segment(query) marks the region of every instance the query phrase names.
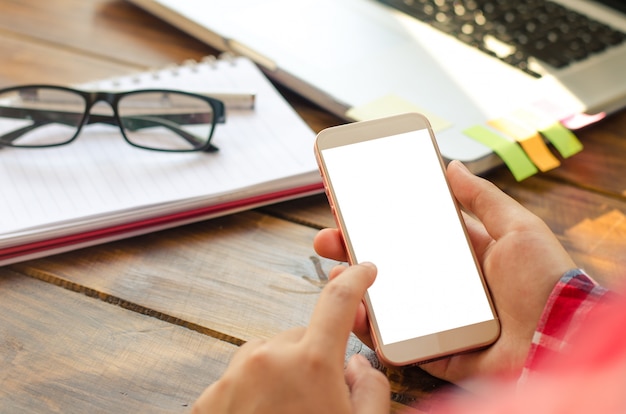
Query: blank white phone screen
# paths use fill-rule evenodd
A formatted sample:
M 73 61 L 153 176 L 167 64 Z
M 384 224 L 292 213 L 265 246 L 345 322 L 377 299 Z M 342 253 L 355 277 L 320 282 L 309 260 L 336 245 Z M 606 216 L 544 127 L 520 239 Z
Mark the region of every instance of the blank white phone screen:
M 343 219 L 347 235 L 353 245 L 356 263 L 367 261 L 374 263 L 378 269 L 378 277 L 368 292 L 384 345 L 469 325 L 493 319 L 493 315 L 435 150 L 428 132 L 424 129 L 323 150 L 322 155 L 336 199 L 335 207 Z

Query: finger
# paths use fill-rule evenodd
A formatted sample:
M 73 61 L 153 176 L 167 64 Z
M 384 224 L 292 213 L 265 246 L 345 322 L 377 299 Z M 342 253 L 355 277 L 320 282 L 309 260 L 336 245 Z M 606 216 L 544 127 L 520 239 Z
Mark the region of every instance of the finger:
M 371 349 L 375 349 L 371 334 L 370 327 L 366 309 L 365 305 L 362 301 L 357 309 L 352 330 L 355 335 L 367 346 Z
M 235 353 L 231 361 L 231 365 L 237 364 L 239 360 L 243 361 L 252 353 L 258 349 L 267 346 L 272 347 L 278 344 L 294 343 L 300 341 L 304 335 L 305 331 L 305 327 L 297 327 L 295 328 L 282 331 L 270 339 L 253 339 L 243 344 Z
M 332 268 L 328 276 L 330 280 L 332 280 L 338 276 L 349 267 L 342 265 L 337 265 Z
M 289 343 L 296 343 L 301 340 L 307 328 L 299 327 L 280 332 L 270 339 L 253 339 L 240 346 L 231 359 L 228 365 L 228 370 L 236 371 L 242 367 L 248 364 L 250 356 L 259 352 L 264 353 L 273 351 L 272 350 Z
M 459 202 L 482 222 L 489 233 L 494 239 L 498 239 L 502 236 L 520 228 L 530 222 L 541 223 L 536 217 L 514 200 L 503 192 L 490 182 L 474 175 L 460 161 L 450 161 L 447 170 L 447 177 L 453 192 Z
M 318 232 L 314 239 L 313 244 L 315 250 L 320 256 L 339 261 L 347 261 L 347 255 L 345 247 L 343 243 L 343 239 L 339 230 L 334 228 L 327 228 Z
M 306 328 L 302 327 L 298 327 L 283 331 L 274 336 L 271 340 L 268 341 L 270 344 L 274 342 L 283 343 L 287 343 L 289 342 L 294 343 L 300 341 L 305 334 Z
M 363 355 L 356 354 L 350 360 L 346 369 L 345 376 L 346 381 L 351 393 L 351 400 L 354 412 L 362 414 L 373 413 L 381 413 L 390 411 L 390 385 L 387 379 L 383 374 L 372 367 L 367 359 Z
M 193 413 L 201 414 L 220 413 L 227 412 L 227 405 L 229 396 L 224 394 L 228 393 L 224 388 L 224 384 L 220 379 L 206 388 L 194 403 L 192 410 Z
M 306 333 L 305 338 L 313 349 L 326 349 L 331 357 L 339 358 L 343 362 L 346 344 L 351 330 L 353 326 L 357 310 L 367 289 L 374 281 L 376 274 L 376 267 L 368 262 L 350 267 L 326 285 L 322 291 L 312 315 L 310 323 Z
M 244 361 L 247 357 L 250 354 L 267 343 L 267 340 L 263 339 L 257 339 L 253 339 L 248 341 L 239 347 L 234 354 L 229 364 L 231 366 L 237 365 L 240 361 Z
M 489 234 L 482 223 L 472 216 L 462 211 L 462 214 L 471 244 L 480 263 L 482 263 L 484 255 L 488 247 L 494 240 Z
M 233 355 L 221 376 L 219 383 L 222 379 L 227 377 L 230 375 L 237 375 L 237 372 L 245 372 L 251 356 L 266 346 L 266 340 L 258 341 L 248 342 L 241 346 Z
M 365 345 L 373 349 L 373 343 L 370 332 L 370 328 L 366 310 L 364 303 L 362 301 L 357 309 L 353 326 L 352 331 Z M 346 266 L 338 265 L 333 268 L 329 273 L 329 279 L 332 280 L 338 276 L 349 267 Z M 343 310 L 338 309 L 337 312 L 341 312 Z

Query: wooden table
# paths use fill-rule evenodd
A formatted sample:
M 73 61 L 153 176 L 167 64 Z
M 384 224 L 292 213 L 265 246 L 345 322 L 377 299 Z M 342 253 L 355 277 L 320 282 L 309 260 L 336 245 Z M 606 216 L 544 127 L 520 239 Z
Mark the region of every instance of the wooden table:
M 334 224 L 324 196 L 320 195 L 82 250 L 0 268 L 0 411 L 55 412 L 185 412 L 205 387 L 219 377 L 239 345 L 252 338 L 267 338 L 286 328 L 306 324 L 332 262 L 314 255 L 312 240 L 318 229 Z M 19 2 L 0 0 L 0 87 L 27 82 L 72 84 L 128 73 L 214 54 L 213 50 L 125 2 L 113 0 L 23 0 Z M 554 171 L 517 183 L 505 168 L 485 176 L 544 219 L 580 265 L 609 286 L 615 286 L 626 265 L 626 113 L 622 112 L 578 133 L 586 148 Z M 394 411 L 407 402 L 424 399 L 444 384 L 416 368 L 388 371 L 393 390 Z M 282 91 L 316 132 L 341 121 L 290 93 Z M 357 341 L 351 341 L 348 352 L 365 352 Z

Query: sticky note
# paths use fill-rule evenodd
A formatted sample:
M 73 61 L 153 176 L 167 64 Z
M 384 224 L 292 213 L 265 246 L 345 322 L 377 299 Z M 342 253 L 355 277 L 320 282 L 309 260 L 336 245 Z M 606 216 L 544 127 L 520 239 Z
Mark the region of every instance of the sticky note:
M 510 170 L 517 181 L 521 181 L 539 172 L 536 167 L 528 157 L 522 148 L 515 142 L 507 139 L 481 125 L 477 125 L 466 129 L 463 132 L 469 137 L 479 142 L 493 150 L 504 162 Z
M 363 105 L 349 109 L 346 113 L 347 116 L 357 121 L 374 119 L 411 112 L 417 112 L 423 114 L 429 121 L 434 132 L 438 132 L 453 126 L 450 122 L 439 116 L 403 98 L 393 94 L 389 94 L 380 98 Z
M 604 112 L 596 114 L 588 114 L 568 108 L 556 102 L 545 99 L 533 102 L 532 107 L 553 118 L 561 122 L 566 127 L 570 129 L 578 129 L 596 122 L 602 119 L 607 115 Z
M 561 118 L 561 123 L 568 128 L 576 130 L 592 124 L 599 121 L 607 115 L 603 112 L 596 114 L 592 114 L 580 113 L 571 115 L 562 119 Z
M 557 122 L 540 130 L 540 131 L 554 146 L 565 159 L 579 152 L 583 149 L 583 145 L 572 132 Z
M 488 124 L 499 131 L 513 138 L 518 141 L 533 163 L 542 171 L 548 171 L 559 166 L 560 164 L 559 160 L 552 154 L 547 146 L 544 142 L 542 136 L 536 131 L 506 118 L 500 118 L 488 121 Z
M 539 115 L 528 110 L 520 109 L 513 112 L 512 116 L 536 128 L 559 152 L 563 158 L 567 158 L 581 151 L 583 146 L 574 133 L 573 133 L 557 121 L 548 117 Z

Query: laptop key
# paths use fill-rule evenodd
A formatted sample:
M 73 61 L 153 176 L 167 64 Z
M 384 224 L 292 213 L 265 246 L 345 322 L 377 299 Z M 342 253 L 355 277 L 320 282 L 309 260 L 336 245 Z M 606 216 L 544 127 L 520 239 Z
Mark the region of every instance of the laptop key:
M 541 73 L 533 70 L 534 63 L 540 61 L 554 68 L 563 68 L 573 63 L 584 59 L 590 55 L 620 44 L 626 41 L 626 34 L 548 0 L 376 0 L 382 3 L 406 13 L 463 42 L 503 61 L 535 77 L 541 77 Z

